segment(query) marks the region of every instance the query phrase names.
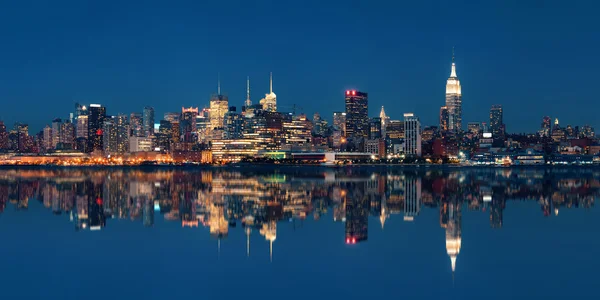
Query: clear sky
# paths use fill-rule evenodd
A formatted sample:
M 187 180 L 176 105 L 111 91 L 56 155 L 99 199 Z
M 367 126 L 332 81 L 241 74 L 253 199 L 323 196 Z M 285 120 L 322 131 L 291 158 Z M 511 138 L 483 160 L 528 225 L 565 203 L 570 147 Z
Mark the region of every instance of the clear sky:
M 544 115 L 558 117 L 562 124 L 582 125 L 588 123 L 600 130 L 598 118 L 597 73 L 600 68 L 600 22 L 596 15 L 600 7 L 597 1 L 528 1 L 516 0 L 494 1 L 283 1 L 41 1 L 22 0 L 0 2 L 0 118 L 10 126 L 17 121 L 27 122 L 36 131 L 56 117 L 66 118 L 75 102 L 104 104 L 109 114 L 140 112 L 145 105 L 155 106 L 159 118 L 165 111 L 178 111 L 183 106 L 205 106 L 217 87 L 217 74 L 221 73 L 222 91 L 230 96 L 230 105 L 241 106 L 245 98 L 246 75 L 251 77 L 252 100 L 256 102 L 268 91 L 268 73 L 274 72 L 274 90 L 284 111 L 295 103 L 311 116 L 316 111 L 330 119 L 332 111 L 344 110 L 343 91 L 353 87 L 369 93 L 370 115 L 377 116 L 382 105 L 393 119 L 400 119 L 404 112 L 415 112 L 425 125 L 437 125 L 440 106 L 444 104 L 445 80 L 449 77 L 452 46 L 456 47 L 457 72 L 463 87 L 464 122 L 489 121 L 489 107 L 493 104 L 503 104 L 508 132 L 536 131 Z

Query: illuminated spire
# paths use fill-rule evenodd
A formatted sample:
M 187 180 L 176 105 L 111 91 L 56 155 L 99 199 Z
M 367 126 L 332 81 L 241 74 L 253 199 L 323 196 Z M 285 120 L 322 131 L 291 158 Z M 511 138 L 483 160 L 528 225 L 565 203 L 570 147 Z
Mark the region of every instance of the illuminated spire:
M 247 78 L 247 98 L 245 102 L 245 104 L 247 107 L 251 106 L 252 102 L 251 104 L 250 93 L 250 86 L 249 75 Z
M 218 93 L 216 94 L 221 95 L 221 91 L 220 80 L 220 73 L 218 73 Z
M 380 117 L 381 119 L 385 119 L 386 117 L 385 111 L 384 110 L 384 106 L 382 106 L 381 109 L 380 113 Z
M 270 93 L 273 93 L 273 79 L 272 72 L 270 72 Z
M 452 55 L 452 66 L 451 73 L 450 77 L 452 78 L 456 78 L 457 76 L 456 72 L 455 55 L 454 48 L 453 46 Z

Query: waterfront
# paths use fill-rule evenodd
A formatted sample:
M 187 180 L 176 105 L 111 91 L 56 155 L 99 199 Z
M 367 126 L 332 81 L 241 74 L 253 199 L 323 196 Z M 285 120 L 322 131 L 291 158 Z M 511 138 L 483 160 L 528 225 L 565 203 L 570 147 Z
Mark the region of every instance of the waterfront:
M 600 214 L 595 204 L 600 194 L 600 170 L 593 168 L 452 168 L 425 170 L 410 169 L 282 167 L 232 168 L 0 168 L 0 235 L 4 238 L 0 252 L 4 295 L 9 299 L 99 299 L 108 297 L 102 290 L 108 286 L 111 299 L 215 297 L 230 299 L 243 297 L 288 298 L 360 298 L 396 295 L 413 299 L 468 299 L 593 298 L 600 251 Z

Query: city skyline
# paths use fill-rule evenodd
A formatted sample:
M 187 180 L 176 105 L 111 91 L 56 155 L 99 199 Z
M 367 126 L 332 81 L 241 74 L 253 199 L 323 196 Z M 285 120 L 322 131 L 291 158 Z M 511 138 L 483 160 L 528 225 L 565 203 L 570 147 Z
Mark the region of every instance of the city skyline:
M 456 61 L 464 89 L 463 122 L 484 121 L 491 104 L 503 104 L 506 123 L 512 132 L 529 132 L 536 129 L 541 116 L 559 117 L 564 124 L 574 124 L 580 120 L 600 128 L 594 115 L 593 73 L 600 67 L 594 57 L 599 45 L 591 36 L 589 18 L 579 17 L 594 10 L 583 7 L 564 7 L 555 2 L 540 8 L 531 3 L 523 3 L 516 9 L 511 3 L 489 3 L 477 5 L 457 5 L 444 9 L 429 10 L 427 4 L 413 3 L 401 9 L 403 17 L 389 15 L 397 3 L 385 11 L 374 6 L 337 8 L 309 1 L 301 9 L 321 21 L 310 24 L 291 16 L 286 3 L 273 6 L 259 3 L 253 8 L 223 10 L 220 3 L 190 7 L 149 5 L 146 12 L 158 16 L 151 19 L 157 25 L 147 26 L 150 20 L 129 6 L 116 7 L 106 4 L 73 3 L 67 13 L 51 7 L 13 3 L 3 10 L 2 28 L 22 28 L 7 35 L 0 71 L 0 98 L 4 104 L 0 116 L 7 124 L 22 121 L 37 129 L 53 118 L 60 117 L 76 102 L 100 103 L 109 108 L 110 114 L 129 113 L 149 105 L 154 107 L 158 115 L 171 110 L 171 103 L 181 106 L 202 106 L 215 90 L 215 74 L 221 73 L 221 81 L 231 103 L 241 106 L 245 98 L 245 77 L 251 76 L 254 104 L 268 91 L 268 72 L 276 74 L 277 101 L 282 105 L 302 104 L 308 116 L 317 111 L 330 120 L 328 112 L 341 111 L 342 105 L 336 100 L 343 91 L 353 89 L 369 92 L 370 112 L 377 112 L 382 105 L 393 119 L 399 119 L 403 112 L 415 112 L 424 125 L 437 124 L 438 112 L 429 108 L 443 106 L 444 82 L 450 71 L 450 49 L 456 45 Z M 216 17 L 202 11 L 219 10 L 235 22 L 206 33 L 202 28 L 217 21 Z M 339 45 L 350 39 L 364 40 L 341 52 Z M 510 83 L 510 94 L 497 92 L 497 85 L 504 81 Z M 34 17 L 47 21 L 62 18 L 66 22 L 42 26 Z M 220 46 L 218 51 L 204 47 L 204 40 L 212 40 Z M 556 74 L 571 74 L 562 78 L 560 85 L 553 84 Z M 265 32 L 270 32 L 272 42 L 259 42 Z M 22 103 L 38 108 L 22 114 Z M 453 15 L 454 23 L 451 31 L 446 25 L 448 15 Z M 279 27 L 265 21 L 276 15 Z M 309 97 L 297 91 L 308 91 L 316 97 Z M 500 11 L 498 15 L 488 14 L 494 8 Z M 103 13 L 89 15 L 95 8 Z M 248 32 L 239 29 L 243 23 Z M 589 104 L 591 109 L 579 109 Z M 99 26 L 108 22 L 111 26 Z

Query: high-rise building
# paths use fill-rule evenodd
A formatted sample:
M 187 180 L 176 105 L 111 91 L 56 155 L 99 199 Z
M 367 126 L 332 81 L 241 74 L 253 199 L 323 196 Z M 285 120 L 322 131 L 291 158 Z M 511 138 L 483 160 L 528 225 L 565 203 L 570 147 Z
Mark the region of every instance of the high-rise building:
M 143 110 L 143 125 L 144 135 L 147 137 L 152 136 L 154 133 L 154 121 L 155 123 L 154 117 L 155 111 L 154 113 L 154 108 L 149 106 L 145 106 Z
M 210 130 L 219 130 L 223 128 L 224 120 L 225 115 L 229 110 L 228 96 L 222 95 L 220 93 L 220 87 L 218 94 L 212 96 L 210 102 Z
M 404 152 L 406 155 L 421 156 L 421 133 L 420 122 L 418 118 L 412 113 L 404 113 L 405 137 L 405 147 Z
M 224 125 L 223 123 L 225 139 L 241 139 L 243 136 L 243 118 L 241 114 L 237 112 L 236 106 L 233 106 L 229 108 L 229 110 L 224 117 Z
M 384 133 L 383 122 L 381 118 L 379 117 L 375 117 L 377 118 L 371 118 L 369 122 L 369 131 L 368 138 L 372 140 L 376 139 L 380 139 L 384 138 Z
M 117 133 L 117 153 L 122 154 L 128 152 L 129 146 L 129 126 L 127 116 L 123 114 L 118 114 L 114 119 L 116 127 Z
M 60 142 L 60 132 L 62 123 L 62 119 L 58 118 L 57 118 L 52 121 L 52 149 L 56 149 L 58 145 Z
M 366 93 L 354 90 L 348 90 L 345 94 L 346 122 L 346 136 L 350 138 L 359 139 L 368 137 L 369 126 L 368 107 L 368 94 Z
M 399 120 L 390 120 L 387 125 L 386 128 L 386 139 L 390 140 L 397 139 L 401 139 L 405 138 L 405 129 L 404 122 Z
M 270 92 L 264 96 L 266 97 L 262 99 L 261 98 L 260 103 L 264 111 L 275 112 L 277 111 L 277 102 L 276 95 L 273 91 L 273 80 L 272 73 L 270 73 Z
M 88 118 L 88 151 L 93 151 L 97 150 L 102 151 L 103 149 L 103 129 L 104 121 L 106 117 L 106 108 L 98 104 L 90 104 Z
M 196 120 L 199 113 L 198 107 L 190 107 L 188 108 L 182 107 L 182 111 L 180 119 L 180 123 L 181 133 L 184 135 L 190 133 L 195 132 L 197 128 L 197 124 Z
M 76 134 L 76 138 L 83 138 L 87 139 L 88 137 L 88 116 L 87 114 L 85 115 L 80 115 L 77 117 Z
M 312 136 L 311 132 L 312 128 L 310 120 L 308 120 L 304 114 L 299 114 L 301 115 L 286 116 L 282 123 L 282 129 L 285 142 L 286 145 L 299 146 L 305 146 L 310 145 Z
M 322 118 L 318 112 L 316 112 L 313 116 L 313 134 L 317 136 L 325 136 L 327 133 L 328 125 L 327 121 Z
M 60 131 L 60 135 L 59 142 L 61 145 L 62 149 L 74 149 L 75 147 L 75 127 L 73 123 L 69 120 L 67 120 L 67 121 L 61 124 Z
M 130 114 L 130 118 L 129 122 L 130 126 L 130 136 L 144 136 L 144 132 L 143 115 L 140 113 L 135 112 Z
M 334 130 L 342 131 L 341 132 L 342 137 L 346 137 L 346 113 L 344 112 L 334 112 L 333 115 L 333 122 Z
M 445 132 L 449 130 L 449 114 L 448 107 L 446 106 L 442 106 L 440 109 L 440 130 L 443 132 Z
M 389 116 L 386 115 L 384 108 L 384 106 L 382 106 L 379 117 L 380 117 L 381 121 L 382 138 L 385 138 L 386 136 L 386 132 L 387 124 L 388 124 L 390 120 Z
M 52 134 L 52 127 L 51 127 L 48 125 L 46 125 L 43 130 L 43 136 L 44 140 L 43 147 L 45 151 L 54 149 L 53 145 Z
M 117 141 L 118 143 L 117 134 L 117 127 L 115 123 L 114 117 L 107 117 L 104 121 L 102 130 L 103 138 L 103 150 L 106 155 L 113 155 L 117 154 Z
M 159 131 L 155 134 L 158 147 L 162 150 L 169 150 L 171 149 L 172 137 L 173 123 L 167 120 L 161 120 L 160 123 L 159 127 Z
M 504 136 L 503 110 L 501 105 L 492 105 L 491 109 L 490 110 L 490 129 L 494 138 L 500 138 Z
M 247 109 L 248 108 L 252 106 L 252 102 L 250 96 L 250 86 L 249 75 L 247 78 L 247 84 L 246 88 L 247 92 L 247 97 L 244 103 L 244 105 Z
M 447 80 L 446 89 L 446 98 L 445 105 L 448 111 L 448 130 L 451 131 L 457 132 L 461 131 L 462 127 L 462 102 L 461 85 L 456 73 L 456 68 L 454 54 L 453 52 L 452 60 L 451 75 Z

